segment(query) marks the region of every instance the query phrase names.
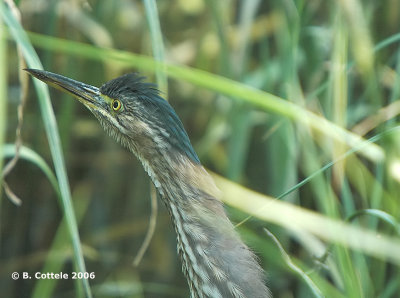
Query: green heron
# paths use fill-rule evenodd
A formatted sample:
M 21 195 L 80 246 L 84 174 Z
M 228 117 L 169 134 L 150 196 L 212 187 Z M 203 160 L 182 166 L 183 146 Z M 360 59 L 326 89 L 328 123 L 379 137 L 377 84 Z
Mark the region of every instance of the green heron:
M 60 75 L 41 70 L 27 69 L 30 74 L 42 81 L 75 97 L 94 114 L 106 131 L 139 158 L 166 206 L 170 214 L 177 236 L 177 247 L 182 263 L 182 267 L 190 288 L 191 297 L 237 297 L 260 298 L 269 297 L 270 293 L 264 282 L 264 274 L 253 253 L 241 240 L 228 218 L 218 197 L 218 191 L 212 179 L 202 166 L 198 157 L 192 146 L 180 120 L 170 104 L 161 97 L 155 85 L 143 82 L 143 77 L 136 74 L 126 74 L 105 83 L 99 88 L 82 83 Z

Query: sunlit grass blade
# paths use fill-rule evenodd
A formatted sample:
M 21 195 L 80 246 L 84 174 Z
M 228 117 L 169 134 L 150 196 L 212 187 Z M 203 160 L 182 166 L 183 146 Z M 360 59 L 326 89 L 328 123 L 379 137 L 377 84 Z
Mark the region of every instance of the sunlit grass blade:
M 253 88 L 241 83 L 204 71 L 183 66 L 179 66 L 170 64 L 166 64 L 166 72 L 171 77 L 192 83 L 198 86 L 206 88 L 234 98 L 240 99 L 253 105 L 265 111 L 275 113 L 307 126 L 322 136 L 331 138 L 338 142 L 344 143 L 351 147 L 357 146 L 363 139 L 359 136 L 299 106 L 272 94 Z M 135 67 L 144 70 L 153 71 L 156 63 L 152 58 L 127 52 L 110 49 L 103 49 L 81 43 L 30 33 L 32 43 L 39 47 L 58 52 L 67 53 L 94 60 L 107 61 L 113 60 L 122 63 L 127 66 Z M 381 161 L 384 157 L 384 152 L 381 147 L 375 144 L 368 144 L 360 153 L 374 161 Z
M 400 251 L 400 239 L 375 233 L 349 224 L 288 203 L 254 192 L 217 175 L 212 175 L 223 193 L 222 200 L 227 204 L 250 214 L 258 218 L 278 225 L 291 230 L 302 230 L 315 235 L 324 240 L 339 244 L 378 258 L 386 260 L 398 265 L 400 265 L 400 255 L 396 252 Z
M 69 232 L 71 239 L 74 252 L 74 258 L 76 270 L 82 272 L 86 272 L 84 260 L 80 243 L 78 230 L 71 200 L 70 190 L 59 137 L 54 113 L 51 106 L 48 88 L 41 82 L 34 80 L 34 82 L 37 92 L 43 120 L 49 142 L 50 149 L 53 157 L 53 161 L 62 199 L 61 202 L 64 214 L 68 223 Z M 20 47 L 29 68 L 43 69 L 38 57 L 28 39 L 23 29 L 13 16 L 8 9 L 4 8 L 4 2 L 0 2 L 2 17 L 6 23 L 13 37 Z M 87 279 L 80 280 L 87 297 L 92 297 L 88 281 Z

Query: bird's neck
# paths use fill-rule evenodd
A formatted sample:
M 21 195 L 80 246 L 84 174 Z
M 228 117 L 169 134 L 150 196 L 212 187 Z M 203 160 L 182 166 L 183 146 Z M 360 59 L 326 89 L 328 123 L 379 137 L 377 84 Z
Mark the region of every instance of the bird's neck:
M 222 204 L 216 197 L 218 192 L 211 178 L 200 164 L 195 163 L 184 157 L 173 160 L 153 161 L 151 169 L 145 161 L 144 166 L 165 203 L 171 215 L 177 235 L 178 252 L 183 262 L 183 270 L 187 278 L 191 289 L 192 297 L 268 297 L 268 291 L 263 281 L 263 272 L 252 253 L 240 239 L 226 215 Z

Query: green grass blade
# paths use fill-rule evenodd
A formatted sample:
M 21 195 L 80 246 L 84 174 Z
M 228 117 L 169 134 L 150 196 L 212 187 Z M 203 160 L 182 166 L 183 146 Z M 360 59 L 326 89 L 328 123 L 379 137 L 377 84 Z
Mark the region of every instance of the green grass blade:
M 58 132 L 55 118 L 50 101 L 48 89 L 44 84 L 34 79 L 34 84 L 36 88 L 43 120 L 53 160 L 62 199 L 61 202 L 67 222 L 74 252 L 74 259 L 77 271 L 86 272 L 86 270 L 75 217 L 72 205 L 69 185 Z M 28 65 L 31 68 L 41 69 L 43 68 L 38 57 L 28 39 L 23 29 L 13 16 L 9 10 L 4 8 L 4 3 L 1 1 L 2 11 L 1 9 L 2 17 L 8 26 L 13 37 L 20 47 Z M 84 279 L 81 280 L 87 298 L 92 296 L 89 285 L 88 280 Z
M 56 178 L 54 174 L 43 158 L 34 151 L 27 147 L 21 145 L 20 152 L 20 158 L 24 159 L 34 164 L 43 171 L 46 176 L 53 187 L 58 196 L 61 197 L 58 183 Z M 3 148 L 3 158 L 9 158 L 14 156 L 16 148 L 14 144 L 5 144 Z
M 6 129 L 6 124 L 7 116 L 6 118 L 7 103 L 6 99 L 7 99 L 7 78 L 6 55 L 6 42 L 7 44 L 6 37 L 5 26 L 3 25 L 3 21 L 4 20 L 0 19 L 0 148 L 2 147 L 4 142 Z M 0 162 L 0 177 L 3 175 L 1 175 L 3 168 L 3 160 L 1 157 Z M 1 185 L 2 179 L 0 178 L 0 199 L 1 197 L 2 188 Z M 0 6 L 0 10 L 4 10 L 3 6 Z
M 289 255 L 285 250 L 282 245 L 272 232 L 271 233 L 268 229 L 264 228 L 264 232 L 270 237 L 277 246 L 278 248 L 281 253 L 282 257 L 289 268 L 299 275 L 308 286 L 316 298 L 317 297 L 323 297 L 323 296 L 320 290 L 305 272 L 292 261 Z
M 49 251 L 49 253 L 41 272 L 60 272 L 64 265 L 71 255 L 68 240 L 68 224 L 65 217 L 64 217 L 58 228 Z M 87 198 L 89 197 L 88 192 L 86 187 L 76 188 L 74 195 L 74 210 L 76 210 L 76 214 L 77 222 L 80 223 L 84 217 L 90 202 Z M 31 298 L 35 298 L 54 297 L 54 290 L 59 280 L 50 280 L 42 279 L 36 282 Z
M 347 220 L 352 221 L 358 217 L 365 215 L 367 215 L 375 217 L 393 227 L 397 234 L 400 235 L 400 225 L 396 218 L 384 211 L 375 209 L 364 209 L 356 212 L 350 216 L 349 216 Z
M 147 20 L 149 26 L 153 52 L 154 59 L 161 63 L 155 65 L 155 69 L 158 87 L 163 93 L 164 97 L 168 95 L 168 87 L 167 78 L 165 73 L 164 54 L 164 47 L 157 8 L 155 0 L 143 0 L 144 3 Z

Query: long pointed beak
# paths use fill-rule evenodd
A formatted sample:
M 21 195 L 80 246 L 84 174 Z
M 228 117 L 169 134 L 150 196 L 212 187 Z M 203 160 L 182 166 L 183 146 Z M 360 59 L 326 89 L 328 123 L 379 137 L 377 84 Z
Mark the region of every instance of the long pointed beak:
M 93 109 L 97 110 L 102 107 L 102 104 L 104 104 L 104 100 L 101 95 L 99 88 L 71 79 L 58 74 L 46 71 L 34 69 L 23 69 L 33 76 L 47 84 L 58 89 L 62 91 L 70 94 L 79 100 L 79 101 L 90 109 Z

